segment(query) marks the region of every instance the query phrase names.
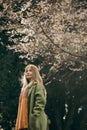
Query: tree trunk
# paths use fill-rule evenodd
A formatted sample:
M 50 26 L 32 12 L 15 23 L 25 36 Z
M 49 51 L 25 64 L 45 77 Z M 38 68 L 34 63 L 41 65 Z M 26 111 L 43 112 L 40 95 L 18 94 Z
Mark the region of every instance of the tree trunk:
M 75 105 L 72 105 L 72 109 L 70 111 L 69 116 L 67 120 L 66 125 L 64 130 L 71 130 L 71 127 L 70 129 L 72 122 L 73 124 L 73 119 L 76 107 Z
M 62 130 L 62 124 L 60 114 L 59 114 L 57 109 L 55 107 L 55 114 L 57 118 L 56 118 L 57 130 Z
M 80 124 L 80 130 L 86 130 L 87 124 L 87 114 L 85 112 L 82 120 Z

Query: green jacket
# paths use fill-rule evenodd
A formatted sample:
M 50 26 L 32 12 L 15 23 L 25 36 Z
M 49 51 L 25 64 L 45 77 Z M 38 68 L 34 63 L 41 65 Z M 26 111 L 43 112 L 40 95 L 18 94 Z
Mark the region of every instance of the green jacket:
M 47 126 L 47 117 L 44 111 L 46 103 L 46 96 L 44 94 L 44 89 L 40 86 L 36 84 L 38 83 L 33 83 L 30 89 L 29 88 L 28 97 L 28 109 L 29 121 L 29 125 L 28 130 L 46 130 Z

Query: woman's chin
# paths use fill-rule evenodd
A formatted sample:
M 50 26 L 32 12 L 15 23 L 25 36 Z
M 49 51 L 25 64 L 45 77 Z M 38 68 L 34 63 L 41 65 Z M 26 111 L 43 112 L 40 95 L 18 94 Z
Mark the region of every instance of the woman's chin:
M 26 76 L 26 79 L 30 81 L 31 79 L 31 77 L 30 76 Z

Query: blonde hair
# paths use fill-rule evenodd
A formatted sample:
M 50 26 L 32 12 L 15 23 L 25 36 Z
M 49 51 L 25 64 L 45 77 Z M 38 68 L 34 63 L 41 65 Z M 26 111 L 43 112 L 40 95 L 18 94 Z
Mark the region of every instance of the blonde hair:
M 33 78 L 31 82 L 29 84 L 25 76 L 25 72 L 24 73 L 24 74 L 21 79 L 22 87 L 22 89 L 26 87 L 25 86 L 31 87 L 31 84 L 35 82 L 44 89 L 44 93 L 46 97 L 47 95 L 47 93 L 45 87 L 44 88 L 42 77 L 40 75 L 39 69 L 34 65 L 32 64 L 30 64 L 25 67 L 25 71 L 29 68 L 31 68 L 31 69 L 33 73 Z
M 43 81 L 41 76 L 40 75 L 39 70 L 35 65 L 31 64 L 30 64 L 25 67 L 25 71 L 29 68 L 31 68 L 31 69 L 33 73 L 33 80 L 32 78 L 33 82 L 37 82 L 39 86 L 40 85 L 43 86 Z M 21 82 L 23 86 L 28 85 L 29 84 L 25 76 L 25 72 L 24 71 L 24 75 L 22 77 Z

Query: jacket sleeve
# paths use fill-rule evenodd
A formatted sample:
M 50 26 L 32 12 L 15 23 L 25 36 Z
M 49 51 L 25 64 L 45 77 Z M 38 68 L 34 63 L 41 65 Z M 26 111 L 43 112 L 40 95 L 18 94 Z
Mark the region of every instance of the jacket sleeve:
M 36 117 L 40 115 L 41 111 L 43 111 L 45 109 L 46 101 L 46 97 L 44 93 L 44 89 L 41 87 L 37 85 L 35 95 L 35 101 L 33 111 L 33 115 L 36 116 Z

